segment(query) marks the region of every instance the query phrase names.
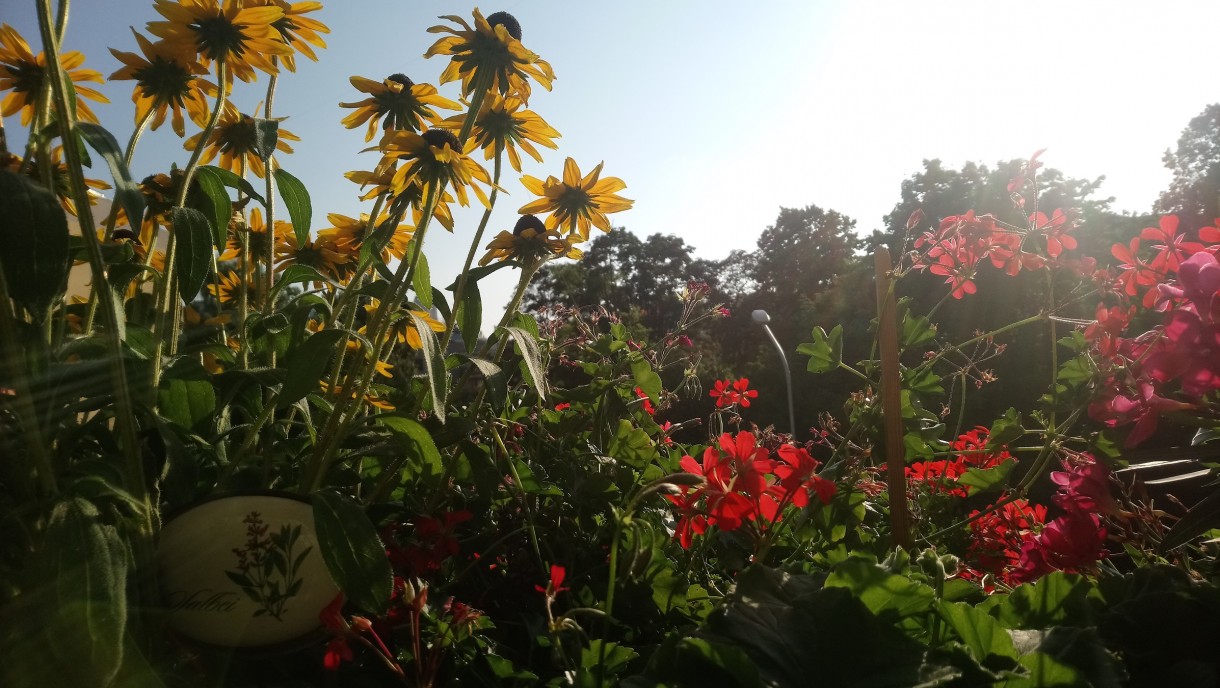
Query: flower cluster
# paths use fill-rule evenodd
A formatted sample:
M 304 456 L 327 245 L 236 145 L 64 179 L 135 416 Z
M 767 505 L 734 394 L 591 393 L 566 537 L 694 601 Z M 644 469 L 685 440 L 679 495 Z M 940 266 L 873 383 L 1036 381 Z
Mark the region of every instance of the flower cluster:
M 1127 244 L 1116 244 L 1111 251 L 1120 262 L 1116 274 L 1106 275 L 1111 297 L 1119 302 L 1114 305 L 1099 304 L 1094 322 L 1083 331 L 1091 355 L 1099 370 L 1100 390 L 1089 407 L 1090 416 L 1110 427 L 1133 426 L 1125 441 L 1128 447 L 1136 446 L 1155 433 L 1161 414 L 1194 409 L 1206 395 L 1220 388 L 1220 266 L 1214 254 L 1220 250 L 1220 226 L 1203 227 L 1198 233 L 1200 242 L 1186 241 L 1178 231 L 1177 216 L 1162 217 L 1157 227 L 1147 227 Z M 1161 324 L 1146 332 L 1124 337 L 1134 312 L 1133 302 L 1165 311 Z M 1155 241 L 1151 257 L 1141 256 L 1141 240 Z M 1174 383 L 1180 391 L 1180 397 L 1170 390 Z
M 964 498 L 969 496 L 971 487 L 958 482 L 959 478 L 972 468 L 983 470 L 996 467 L 1014 458 L 1005 448 L 986 450 L 989 432 L 987 428 L 979 426 L 961 435 L 950 444 L 952 458 L 928 461 L 916 462 L 906 467 L 905 472 L 910 488 L 932 494 L 941 494 Z
M 1034 537 L 1028 538 L 1022 545 L 1017 569 L 1013 575 L 1014 580 L 1021 582 L 1034 580 L 1054 570 L 1076 572 L 1092 570 L 1098 560 L 1105 556 L 1104 546 L 1106 534 L 1099 512 L 1117 513 L 1117 505 L 1109 489 L 1109 473 L 1105 466 L 1088 455 L 1080 455 L 1073 461 L 1064 463 L 1065 471 L 1051 473 L 1052 481 L 1059 486 L 1053 500 L 1063 513 L 1048 524 Z
M 386 552 L 395 572 L 406 578 L 426 578 L 438 571 L 445 560 L 459 553 L 460 547 L 455 535 L 458 526 L 472 518 L 471 512 L 464 510 L 446 512 L 437 517 L 421 516 L 413 520 L 413 527 L 409 529 L 399 524 L 391 524 L 382 531 L 383 540 L 387 543 Z
M 836 492 L 836 484 L 817 475 L 819 464 L 805 449 L 788 445 L 779 446 L 774 455 L 759 444 L 751 432 L 741 432 L 735 435 L 725 433 L 720 436 L 718 446 L 707 446 L 700 461 L 689 455 L 682 457 L 680 464 L 684 471 L 704 478 L 704 485 L 695 489 L 683 488 L 681 494 L 666 496 L 678 509 L 679 519 L 674 533 L 683 548 L 690 548 L 695 535 L 702 535 L 712 526 L 724 531 L 733 531 L 752 524 L 754 534 L 761 538 L 773 524 L 781 520 L 784 509 L 790 505 L 800 508 L 809 505 L 813 496 L 822 504 L 828 503 Z
M 725 408 L 737 405 L 747 409 L 750 405 L 750 400 L 758 397 L 758 392 L 749 388 L 749 381 L 747 377 L 734 380 L 728 379 L 716 380 L 713 388 L 708 395 L 716 400 L 716 408 Z

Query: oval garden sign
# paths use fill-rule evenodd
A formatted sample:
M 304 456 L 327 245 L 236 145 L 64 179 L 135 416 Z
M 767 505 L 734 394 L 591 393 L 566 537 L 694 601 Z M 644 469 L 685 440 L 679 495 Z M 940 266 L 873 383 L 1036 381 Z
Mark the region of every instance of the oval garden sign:
M 158 549 L 164 600 L 172 627 L 186 636 L 209 644 L 232 647 L 266 647 L 304 638 L 321 627 L 319 613 L 338 593 L 319 551 L 311 504 L 300 496 L 268 492 L 219 495 L 203 500 L 179 512 L 162 529 Z

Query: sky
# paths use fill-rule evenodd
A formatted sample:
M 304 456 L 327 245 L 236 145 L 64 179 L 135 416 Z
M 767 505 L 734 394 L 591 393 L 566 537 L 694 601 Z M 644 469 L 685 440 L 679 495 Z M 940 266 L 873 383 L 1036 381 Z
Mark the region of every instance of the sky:
M 708 260 L 722 258 L 735 248 L 749 250 L 782 207 L 822 206 L 855 218 L 860 232 L 875 230 L 900 198 L 900 184 L 933 157 L 954 168 L 968 161 L 995 163 L 1047 149 L 1041 160 L 1075 178 L 1107 177 L 1099 194 L 1115 198 L 1114 209 L 1146 213 L 1170 178 L 1161 161 L 1190 119 L 1219 98 L 1210 46 L 1194 28 L 1220 25 L 1220 3 L 1165 0 L 1156 3 L 1028 0 L 1017 4 L 977 0 L 799 2 L 514 0 L 480 7 L 484 14 L 508 10 L 522 23 L 524 45 L 552 63 L 557 79 L 551 92 L 536 87 L 529 106 L 563 134 L 558 152 L 544 149 L 544 164 L 526 160 L 525 174 L 561 176 L 564 157 L 571 156 L 585 172 L 604 160 L 603 175 L 623 178 L 635 207 L 610 219 L 638 235 L 677 234 Z M 436 82 L 445 58 L 422 58 L 436 36 L 425 32 L 445 13 L 469 17 L 473 5 L 446 0 L 330 1 L 315 16 L 332 29 L 318 63 L 299 58 L 297 73 L 280 76 L 273 114 L 287 118 L 281 125 L 304 139 L 276 160 L 310 188 L 314 231 L 326 227 L 326 212 L 356 215 L 370 210 L 343 172 L 372 169 L 377 153 L 364 153 L 363 129 L 345 130 L 339 122 L 349 111 L 338 106 L 362 97 L 347 81 L 353 74 L 377 80 L 400 71 L 417 82 Z M 128 27 L 159 19 L 150 2 L 76 0 L 64 48 L 84 51 L 87 66 L 108 75 L 120 66 L 105 48 L 138 51 Z M 460 268 L 482 210 L 458 212 L 455 233 L 431 232 L 425 246 L 437 286 L 447 285 Z M 138 179 L 189 157 L 168 125 L 142 139 L 132 169 Z M 128 81 L 101 86 L 113 102 L 92 108 L 123 143 L 135 125 Z M 515 223 L 518 208 L 533 199 L 507 165 L 502 194 L 483 242 Z M 12 25 L 38 49 L 33 0 L 4 0 L 0 20 Z M 503 270 L 482 282 L 487 326 L 495 322 L 516 281 Z M 238 109 L 250 113 L 264 96 L 266 78 L 235 93 Z M 4 120 L 12 148 L 20 148 L 25 139 L 16 116 Z M 446 84 L 440 93 L 456 100 L 456 84 Z

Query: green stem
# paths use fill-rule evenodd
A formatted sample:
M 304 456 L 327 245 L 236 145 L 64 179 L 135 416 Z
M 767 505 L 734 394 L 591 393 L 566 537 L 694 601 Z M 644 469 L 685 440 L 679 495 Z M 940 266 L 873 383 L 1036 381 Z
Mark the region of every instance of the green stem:
M 446 330 L 442 346 L 442 351 L 447 351 L 453 334 L 457 310 L 463 300 L 469 279 L 469 274 L 476 254 L 480 246 L 497 198 L 502 167 L 503 146 L 498 144 L 495 155 L 493 177 L 493 186 L 490 194 L 488 207 L 486 208 L 471 244 L 462 271 L 459 276 L 456 290 L 454 294 L 453 306 L 450 310 L 450 314 L 446 321 Z M 463 338 L 472 336 L 477 337 L 477 333 L 469 333 L 463 332 Z
M 928 368 L 938 362 L 951 351 L 960 351 L 967 346 L 1031 324 L 1047 318 L 1047 314 L 1039 313 L 1038 314 L 1019 320 L 986 333 L 981 334 L 938 353 L 920 365 L 920 369 Z
M 356 310 L 352 299 L 349 295 L 358 293 L 369 267 L 362 262 L 358 267 L 349 284 L 338 298 L 334 308 L 334 318 L 342 329 L 350 330 L 355 320 Z M 334 390 L 338 384 L 343 365 L 346 361 L 347 345 L 349 339 L 345 338 L 342 346 L 336 356 L 336 360 L 329 377 L 329 389 Z M 364 232 L 362 241 L 367 241 L 376 226 L 376 221 L 385 200 L 385 195 L 381 194 L 377 197 Z M 399 217 L 395 216 L 387 218 L 391 227 L 397 227 Z M 349 311 L 348 307 L 349 303 L 353 306 Z
M 49 0 L 38 0 L 39 27 L 47 58 L 47 69 L 66 144 L 63 148 L 72 195 L 78 211 L 78 218 L 95 285 L 106 295 L 110 292 L 104 259 L 89 208 L 88 198 L 79 152 L 73 141 L 76 124 L 69 103 L 64 74 L 59 59 L 59 48 L 51 27 Z M 149 498 L 135 425 L 135 415 L 127 380 L 118 314 L 113 298 L 102 298 L 103 318 L 107 328 L 105 340 L 109 350 L 111 383 L 115 397 L 115 423 L 119 432 L 126 461 L 126 489 L 143 508 L 143 533 L 150 536 L 152 532 L 152 505 Z
M 152 359 L 151 389 L 155 392 L 159 384 L 163 365 L 162 358 L 166 348 L 166 337 L 170 337 L 169 350 L 172 355 L 176 348 L 178 328 L 174 326 L 179 319 L 181 304 L 175 293 L 177 276 L 174 268 L 176 245 L 172 232 L 167 247 L 164 272 L 162 280 L 162 294 L 158 300 L 157 327 L 154 332 L 154 345 Z M 189 189 L 207 143 L 218 122 L 227 96 L 225 55 L 217 57 L 217 95 L 213 109 L 184 171 L 180 187 L 174 202 L 174 208 L 184 207 Z M 169 323 L 165 321 L 168 315 Z
M 224 469 L 218 479 L 218 484 L 222 483 L 232 475 L 243 460 L 252 450 L 260 435 L 262 429 L 272 417 L 276 408 L 276 396 L 272 396 L 269 402 L 265 402 L 262 411 L 247 431 L 242 443 L 228 465 Z

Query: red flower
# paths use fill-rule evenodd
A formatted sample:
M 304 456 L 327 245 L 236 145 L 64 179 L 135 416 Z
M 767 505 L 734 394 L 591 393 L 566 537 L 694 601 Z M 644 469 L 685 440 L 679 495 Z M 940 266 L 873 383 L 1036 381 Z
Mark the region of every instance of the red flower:
M 748 389 L 749 382 L 748 378 L 741 378 L 736 380 L 715 380 L 713 391 L 708 392 L 710 397 L 717 399 L 716 408 L 725 408 L 739 403 L 742 408 L 750 407 L 750 399 L 758 398 L 758 391 Z
M 1117 278 L 1118 285 L 1123 293 L 1133 297 L 1138 296 L 1142 288 L 1155 284 L 1160 276 L 1158 271 L 1138 257 L 1139 246 L 1140 242 L 1139 238 L 1132 238 L 1128 245 L 1114 244 L 1111 250 L 1112 255 L 1122 263 L 1118 267 L 1120 273 Z M 1156 292 L 1152 290 L 1145 293 L 1143 301 L 1145 307 L 1152 307 L 1155 301 Z
M 471 512 L 464 510 L 443 513 L 439 518 L 428 516 L 419 516 L 414 521 L 410 535 L 405 544 L 399 542 L 398 533 L 404 527 L 396 524 L 389 527 L 382 533 L 387 543 L 386 552 L 394 570 L 405 578 L 426 578 L 429 574 L 439 571 L 444 561 L 460 552 L 460 546 L 455 534 L 458 526 L 472 518 Z
M 1203 250 L 1202 244 L 1185 241 L 1185 235 L 1178 234 L 1179 218 L 1175 215 L 1167 215 L 1160 218 L 1159 227 L 1152 227 L 1144 228 L 1140 234 L 1140 238 L 1164 243 L 1152 245 L 1158 252 L 1153 258 L 1150 265 L 1152 269 L 1161 273 L 1176 272 L 1182 260 L 1191 255 Z
M 1097 515 L 1078 511 L 1069 511 L 1047 525 L 1036 539 L 1026 544 L 1022 550 L 1017 578 L 1023 582 L 1031 580 L 1052 570 L 1060 570 L 1071 573 L 1092 569 L 1098 560 L 1105 556 L 1104 545 L 1106 533 Z
M 570 409 L 571 404 L 567 402 L 563 402 L 555 405 L 553 410 L 560 412 Z
M 1035 538 L 1034 531 L 1042 527 L 1047 511 L 1045 506 L 1032 504 L 1022 499 L 1015 499 L 975 519 L 970 525 L 971 541 L 967 548 L 967 567 L 963 572 L 962 577 L 969 580 L 979 580 L 988 573 L 1006 585 L 1015 585 L 1016 568 L 1021 560 L 1024 545 Z M 969 515 L 974 517 L 981 513 L 977 510 Z
M 655 415 L 656 410 L 650 400 L 648 394 L 643 391 L 642 388 L 637 386 L 634 391 L 637 398 L 642 399 L 642 408 L 650 416 Z
M 1064 463 L 1065 471 L 1051 472 L 1051 480 L 1060 488 L 1052 498 L 1055 504 L 1066 511 L 1097 512 L 1113 515 L 1119 513 L 1119 507 L 1111 492 L 1109 481 L 1110 474 L 1108 468 L 1088 455 L 1082 455 L 1081 461 L 1073 464 Z
M 1074 250 L 1077 246 L 1076 238 L 1066 233 L 1075 228 L 1061 209 L 1056 209 L 1048 220 L 1043 212 L 1034 213 L 1030 218 L 1030 224 L 1034 231 L 1040 232 L 1046 236 L 1047 248 L 1047 254 L 1052 258 L 1058 258 L 1064 250 Z
M 562 585 L 566 575 L 566 569 L 562 566 L 553 564 L 550 568 L 550 580 L 545 588 L 539 585 L 535 585 L 536 590 L 543 593 L 549 598 L 554 598 L 561 592 L 570 590 L 571 589 Z

